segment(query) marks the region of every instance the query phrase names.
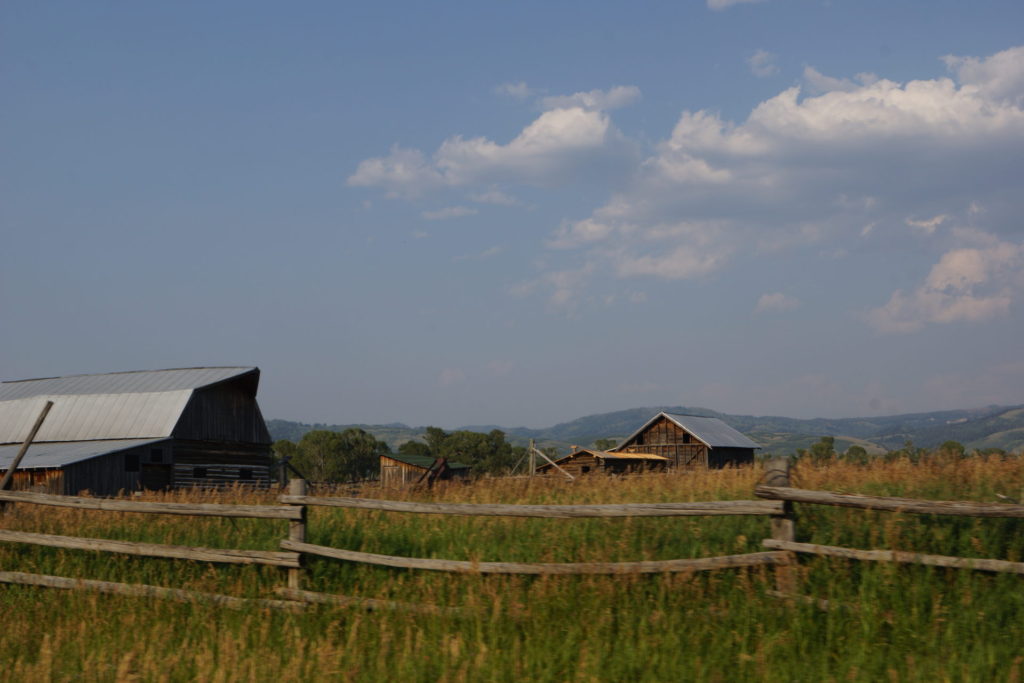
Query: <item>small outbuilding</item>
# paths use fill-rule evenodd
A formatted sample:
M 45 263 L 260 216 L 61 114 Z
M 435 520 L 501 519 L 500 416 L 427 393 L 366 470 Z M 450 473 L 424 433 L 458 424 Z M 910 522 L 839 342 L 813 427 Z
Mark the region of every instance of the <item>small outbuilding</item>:
M 260 371 L 254 367 L 205 367 L 71 376 L 0 382 L 0 474 L 8 469 L 47 400 L 54 404 L 14 476 L 13 487 L 73 495 L 86 489 L 97 495 L 114 495 L 120 491 L 155 490 L 195 486 L 210 487 L 238 483 L 260 486 L 269 485 L 271 439 L 256 400 Z
M 559 468 L 574 476 L 592 473 L 615 474 L 629 474 L 665 471 L 669 463 L 668 459 L 662 456 L 648 453 L 623 453 L 586 449 L 579 449 L 555 461 Z M 537 467 L 536 472 L 542 474 L 554 474 L 560 471 L 549 462 Z
M 443 481 L 468 478 L 470 471 L 470 467 L 464 464 L 422 455 L 388 454 L 380 456 L 380 481 L 382 486 L 388 487 L 399 488 L 411 486 L 421 482 Z
M 676 414 L 661 412 L 653 417 L 610 452 L 622 454 L 641 453 L 663 456 L 671 469 L 696 468 L 714 469 L 752 463 L 754 459 L 754 452 L 762 447 L 718 418 Z

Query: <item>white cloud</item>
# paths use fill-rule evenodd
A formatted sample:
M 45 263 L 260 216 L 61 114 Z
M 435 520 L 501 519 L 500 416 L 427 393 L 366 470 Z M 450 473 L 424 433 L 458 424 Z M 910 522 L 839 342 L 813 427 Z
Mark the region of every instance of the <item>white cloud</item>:
M 810 66 L 804 66 L 803 78 L 811 93 L 820 94 L 835 91 L 852 92 L 864 86 L 874 84 L 879 79 L 875 74 L 867 73 L 857 74 L 854 80 L 846 78 L 837 78 L 826 76 Z
M 1024 112 L 1012 90 L 1020 67 L 1004 55 L 1020 53 L 1018 48 L 987 58 L 946 59 L 965 82 L 944 78 L 899 83 L 862 74 L 852 79 L 817 78 L 820 95 L 806 95 L 794 86 L 757 105 L 742 123 L 731 122 L 708 110 L 683 111 L 670 135 L 641 163 L 631 182 L 589 215 L 561 223 L 547 245 L 570 253 L 560 259 L 560 274 L 589 269 L 623 278 L 679 279 L 704 276 L 729 263 L 738 254 L 798 249 L 818 241 L 830 252 L 846 253 L 869 234 L 876 248 L 897 235 L 884 227 L 903 224 L 928 232 L 957 219 L 974 220 L 970 206 L 985 206 L 989 230 L 1008 232 L 1021 229 L 1014 207 L 1019 197 L 1019 178 L 1024 176 Z M 935 300 L 925 318 L 969 319 L 1005 311 L 1004 299 L 999 292 L 946 294 L 951 300 L 926 293 L 896 296 L 890 308 L 890 320 L 920 319 L 905 312 Z M 564 303 L 587 287 L 574 279 L 574 287 L 552 282 L 556 298 Z
M 747 61 L 752 73 L 758 77 L 765 78 L 776 74 L 779 70 L 776 61 L 777 56 L 773 53 L 766 51 L 762 49 L 758 49 Z
M 597 90 L 592 90 L 588 92 L 580 92 L 570 95 L 544 97 L 540 103 L 545 110 L 556 109 L 579 108 L 589 111 L 605 111 L 625 107 L 639 99 L 641 95 L 640 89 L 635 86 L 615 86 L 607 91 Z
M 348 185 L 384 188 L 390 197 L 414 197 L 440 188 L 509 182 L 543 186 L 561 184 L 574 178 L 578 171 L 607 163 L 620 164 L 632 157 L 632 147 L 612 125 L 606 114 L 580 107 L 546 110 L 507 144 L 501 144 L 484 137 L 467 138 L 457 135 L 445 140 L 429 162 L 421 151 L 394 146 L 388 156 L 363 160 L 348 181 Z
M 453 206 L 431 211 L 425 211 L 421 212 L 421 217 L 427 220 L 443 220 L 478 214 L 478 210 L 474 208 L 463 206 Z
M 1021 269 L 1024 264 L 1024 244 L 997 242 L 984 248 L 973 247 L 952 249 L 944 254 L 921 285 L 909 293 L 897 289 L 885 305 L 868 313 L 868 320 L 878 331 L 892 333 L 915 332 L 930 323 L 979 322 L 1007 314 L 1013 299 L 1024 287 Z
M 707 5 L 709 9 L 717 11 L 723 10 L 735 5 L 762 2 L 765 0 L 707 0 Z
M 1019 107 L 1024 105 L 1024 46 L 1018 46 L 995 54 L 987 58 L 967 57 L 948 55 L 942 58 L 949 69 L 955 74 L 958 81 L 965 87 L 975 89 L 985 98 L 1013 104 Z
M 532 89 L 524 82 L 516 83 L 505 83 L 495 87 L 495 92 L 501 95 L 511 97 L 517 99 L 526 99 L 536 94 L 536 91 Z
M 905 218 L 905 223 L 909 226 L 918 230 L 928 235 L 933 235 L 939 226 L 950 217 L 945 214 L 939 214 L 929 219 L 917 220 L 909 218 Z
M 445 185 L 444 177 L 432 165 L 428 164 L 420 150 L 403 148 L 394 144 L 388 157 L 371 158 L 361 162 L 353 175 L 348 178 L 348 185 L 365 187 L 380 186 L 386 188 L 389 196 L 417 196 L 423 192 Z
M 794 297 L 789 296 L 779 292 L 762 294 L 757 303 L 755 310 L 756 313 L 783 312 L 793 310 L 800 306 L 800 301 Z

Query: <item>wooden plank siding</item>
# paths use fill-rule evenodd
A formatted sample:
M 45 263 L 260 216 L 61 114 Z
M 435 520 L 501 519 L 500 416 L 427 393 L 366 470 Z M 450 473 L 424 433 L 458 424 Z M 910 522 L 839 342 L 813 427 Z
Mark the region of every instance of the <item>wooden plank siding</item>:
M 668 458 L 672 469 L 710 468 L 714 469 L 753 463 L 753 450 L 748 448 L 720 447 L 710 448 L 697 437 L 663 415 L 648 427 L 614 450 L 618 452 L 629 453 L 650 453 Z
M 708 448 L 691 434 L 683 429 L 667 418 L 663 417 L 653 423 L 649 428 L 615 450 L 626 453 L 650 453 L 668 458 L 672 468 L 705 468 L 709 466 Z
M 181 415 L 173 432 L 174 438 L 201 441 L 213 441 L 258 444 L 271 444 L 271 439 L 253 393 L 246 391 L 242 382 L 231 382 L 195 391 Z
M 230 485 L 236 483 L 264 488 L 270 485 L 270 446 L 242 443 L 227 443 L 208 441 L 175 441 L 174 446 L 173 475 L 172 485 L 176 488 L 196 486 L 205 488 Z

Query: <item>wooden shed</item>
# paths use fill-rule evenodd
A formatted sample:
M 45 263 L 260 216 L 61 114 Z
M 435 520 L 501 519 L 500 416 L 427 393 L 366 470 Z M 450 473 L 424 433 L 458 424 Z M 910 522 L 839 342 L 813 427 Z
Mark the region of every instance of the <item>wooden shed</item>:
M 256 400 L 260 371 L 253 367 L 207 367 L 71 376 L 0 383 L 0 473 L 9 466 L 47 399 L 55 403 L 15 475 L 14 486 L 72 495 L 86 489 L 97 495 L 111 495 L 123 491 L 201 486 L 210 487 L 236 483 L 264 486 L 269 485 L 271 439 Z
M 592 473 L 613 474 L 632 474 L 636 473 L 664 471 L 669 463 L 668 459 L 660 455 L 648 453 L 622 453 L 585 449 L 579 449 L 555 461 L 558 467 L 574 476 Z M 559 472 L 550 462 L 537 467 L 537 473 L 546 474 L 554 474 Z
M 653 417 L 612 451 L 616 453 L 649 453 L 666 457 L 671 468 L 718 468 L 753 463 L 754 451 L 760 449 L 759 445 L 718 418 L 675 414 L 662 412 Z
M 468 477 L 470 470 L 468 465 L 422 455 L 387 454 L 380 456 L 380 481 L 382 486 L 398 488 L 410 486 L 429 479 L 433 481 L 443 481 Z

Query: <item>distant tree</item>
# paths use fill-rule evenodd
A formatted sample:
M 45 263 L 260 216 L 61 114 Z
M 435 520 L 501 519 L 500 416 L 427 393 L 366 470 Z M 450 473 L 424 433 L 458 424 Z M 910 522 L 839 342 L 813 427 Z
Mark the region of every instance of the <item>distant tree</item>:
M 502 474 L 508 472 L 524 454 L 525 449 L 521 447 L 514 447 L 507 442 L 505 433 L 496 429 L 486 433 L 461 430 L 450 433 L 435 427 L 428 427 L 424 435 L 428 450 L 426 454 L 436 458 L 445 458 L 451 461 L 469 465 L 474 473 Z
M 912 440 L 907 440 L 901 449 L 898 449 L 887 452 L 885 456 L 886 461 L 892 461 L 904 458 L 915 464 L 919 462 L 925 457 L 926 453 L 924 449 L 916 447 Z
M 849 447 L 843 455 L 843 460 L 853 464 L 864 465 L 868 463 L 869 457 L 866 449 L 859 445 L 856 444 Z
M 953 440 L 948 440 L 939 447 L 939 452 L 945 455 L 960 458 L 965 457 L 965 447 L 960 442 Z
M 390 453 L 390 449 L 385 442 L 379 441 L 370 434 L 359 428 L 350 428 L 340 432 L 321 430 L 313 430 L 304 435 L 298 444 L 293 463 L 305 476 L 314 481 L 329 482 L 356 481 L 370 477 L 379 470 L 379 456 Z
M 594 446 L 596 450 L 607 451 L 613 448 L 617 445 L 617 440 L 608 438 L 602 438 L 594 441 Z
M 399 446 L 398 451 L 399 454 L 408 455 L 430 456 L 430 446 L 426 443 L 414 440 L 410 440 L 403 443 Z
M 816 463 L 828 462 L 836 457 L 836 453 L 834 449 L 835 438 L 831 436 L 822 436 L 817 443 L 812 444 L 807 454 Z

